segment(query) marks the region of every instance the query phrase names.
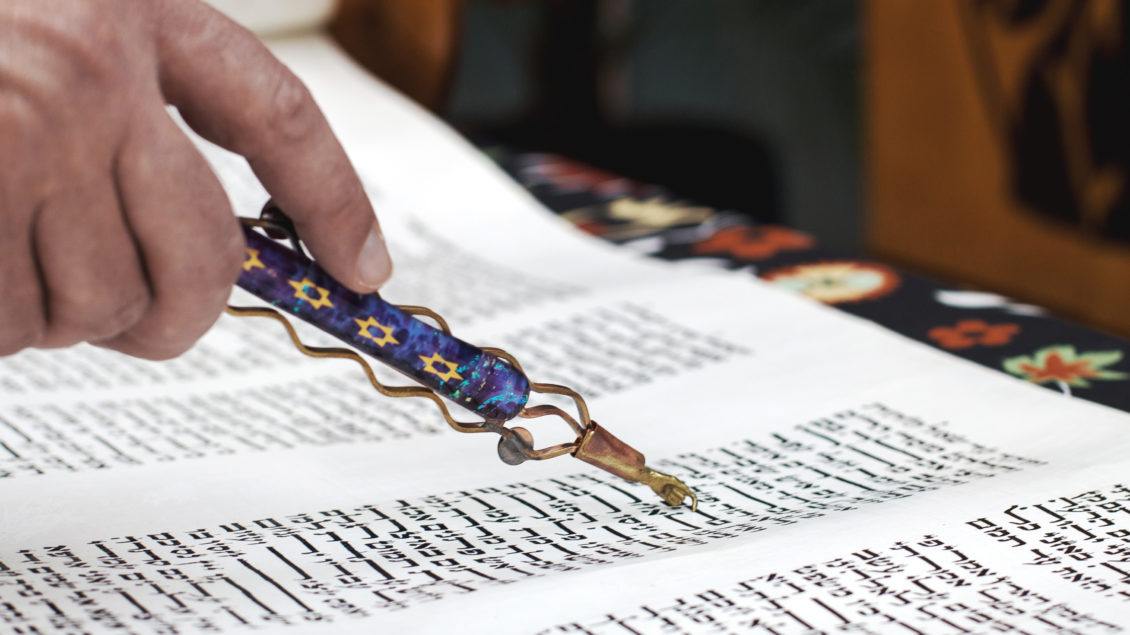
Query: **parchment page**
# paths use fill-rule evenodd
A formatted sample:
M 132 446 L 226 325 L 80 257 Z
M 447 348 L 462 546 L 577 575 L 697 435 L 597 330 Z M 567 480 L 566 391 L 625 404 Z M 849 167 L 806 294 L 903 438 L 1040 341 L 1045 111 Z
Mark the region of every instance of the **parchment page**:
M 275 51 L 306 80 L 338 131 L 374 197 L 399 270 L 384 296 L 395 302 L 431 304 L 466 340 L 510 349 L 535 379 L 570 384 L 585 393 L 594 417 L 698 492 L 700 512 L 667 507 L 645 488 L 622 483 L 568 457 L 513 468 L 498 461 L 489 435 L 460 435 L 448 430 L 429 403 L 380 397 L 353 364 L 300 357 L 274 322 L 226 317 L 183 359 L 154 365 L 85 346 L 63 351 L 29 351 L 0 363 L 0 621 L 13 632 L 61 631 L 205 632 L 209 631 L 587 633 L 886 631 L 1116 632 L 1127 622 L 1130 534 L 1128 415 L 1057 395 L 909 342 L 872 325 L 739 276 L 637 259 L 574 232 L 545 212 L 452 133 L 367 77 L 322 38 L 276 42 Z M 206 149 L 241 214 L 254 214 L 264 197 L 240 160 Z M 527 423 L 539 442 L 558 442 L 564 426 L 547 419 Z M 303 328 L 303 337 L 324 343 L 322 334 Z

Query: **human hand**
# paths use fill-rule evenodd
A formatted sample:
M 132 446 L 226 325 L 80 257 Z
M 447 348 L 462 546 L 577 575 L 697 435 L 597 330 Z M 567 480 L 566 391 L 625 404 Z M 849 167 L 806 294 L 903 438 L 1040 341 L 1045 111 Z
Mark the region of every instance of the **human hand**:
M 176 106 L 187 123 L 203 137 L 246 157 L 262 184 L 293 220 L 312 254 L 331 275 L 356 292 L 374 292 L 391 274 L 391 264 L 373 212 L 352 166 L 305 87 L 250 33 L 197 0 L 3 0 L 0 13 L 0 356 L 31 347 L 53 348 L 88 341 L 135 356 L 159 360 L 183 353 L 210 327 L 225 304 L 244 257 L 244 241 L 223 190 L 202 157 L 165 110 L 166 103 Z

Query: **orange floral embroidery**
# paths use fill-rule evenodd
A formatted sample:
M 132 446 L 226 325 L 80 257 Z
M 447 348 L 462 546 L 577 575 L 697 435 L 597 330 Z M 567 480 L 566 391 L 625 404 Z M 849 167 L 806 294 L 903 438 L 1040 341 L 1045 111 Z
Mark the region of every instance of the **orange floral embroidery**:
M 755 227 L 743 226 L 736 226 L 722 229 L 705 239 L 693 245 L 693 252 L 701 254 L 714 254 L 725 253 L 741 259 L 754 260 L 769 258 L 783 250 L 800 250 L 812 248 L 815 243 L 811 236 L 782 227 L 772 226 Z
M 581 231 L 594 236 L 602 236 L 610 232 L 612 226 L 606 223 L 602 223 L 595 220 L 584 219 L 576 221 L 575 227 Z
M 1020 364 L 1019 368 L 1028 375 L 1030 382 L 1041 383 L 1055 380 L 1070 383 L 1085 379 L 1092 379 L 1098 376 L 1099 372 L 1091 368 L 1089 360 L 1079 360 L 1067 363 L 1056 354 L 1051 354 L 1047 358 L 1043 367 L 1036 366 L 1031 364 Z
M 931 329 L 928 333 L 928 337 L 944 348 L 953 350 L 969 348 L 977 345 L 990 346 L 999 346 L 1007 344 L 1020 330 L 1019 325 L 1013 323 L 989 324 L 979 319 L 960 320 L 953 326 L 941 326 Z
M 1117 350 L 1103 351 L 1077 352 L 1072 345 L 1057 345 L 1041 349 L 1031 356 L 1021 356 L 1005 359 L 1003 365 L 1006 371 L 1037 384 L 1055 382 L 1063 386 L 1090 387 L 1088 380 L 1125 380 L 1128 376 L 1125 372 L 1110 370 L 1108 367 L 1120 362 L 1123 356 L 1122 352 Z
M 854 261 L 824 261 L 786 267 L 767 272 L 760 277 L 780 288 L 800 293 L 827 304 L 835 304 L 873 300 L 888 295 L 899 286 L 900 277 L 892 268 L 876 263 Z

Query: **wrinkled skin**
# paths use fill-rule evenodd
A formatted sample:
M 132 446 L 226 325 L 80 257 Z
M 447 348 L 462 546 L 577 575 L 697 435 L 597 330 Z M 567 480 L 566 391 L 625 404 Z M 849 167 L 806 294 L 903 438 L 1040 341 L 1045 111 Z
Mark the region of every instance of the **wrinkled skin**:
M 167 113 L 166 103 L 176 106 L 187 123 L 205 138 L 245 156 L 264 186 L 293 219 L 316 259 L 337 279 L 359 293 L 376 290 L 392 270 L 373 212 L 355 172 L 304 86 L 249 33 L 198 0 L 4 0 L 0 5 L 0 356 L 31 347 L 53 348 L 88 341 L 135 356 L 160 360 L 185 352 L 215 321 L 240 270 L 245 244 L 224 192 L 200 155 Z

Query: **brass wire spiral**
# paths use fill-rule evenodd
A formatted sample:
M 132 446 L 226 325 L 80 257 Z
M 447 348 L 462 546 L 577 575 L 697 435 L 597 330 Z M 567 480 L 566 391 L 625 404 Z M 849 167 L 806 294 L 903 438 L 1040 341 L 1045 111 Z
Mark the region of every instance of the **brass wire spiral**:
M 347 348 L 311 346 L 303 342 L 289 319 L 272 307 L 228 306 L 225 312 L 236 317 L 264 317 L 273 319 L 282 325 L 296 348 L 305 355 L 316 358 L 349 359 L 360 365 L 372 386 L 382 395 L 395 398 L 418 397 L 429 399 L 436 405 L 444 419 L 455 431 L 466 433 L 493 432 L 499 434 L 499 456 L 504 462 L 515 465 L 527 460 L 542 460 L 568 454 L 626 480 L 647 485 L 669 505 L 677 506 L 690 496 L 692 511 L 697 510 L 697 495 L 681 480 L 648 467 L 642 454 L 616 438 L 591 420 L 587 404 L 575 390 L 557 384 L 530 382 L 530 392 L 563 396 L 571 399 L 577 410 L 577 418 L 553 404 L 536 405 L 523 407 L 516 418 L 530 419 L 553 415 L 567 423 L 576 435 L 573 441 L 535 449 L 532 434 L 523 427 L 505 427 L 506 421 L 486 419 L 476 422 L 460 422 L 455 419 L 441 396 L 425 386 L 387 386 L 380 381 L 369 362 L 356 351 Z M 265 230 L 270 238 L 287 238 L 297 253 L 308 256 L 289 218 L 269 201 L 259 219 L 240 218 L 244 225 Z M 407 305 L 396 307 L 410 315 L 430 318 L 444 334 L 451 335 L 451 330 L 445 319 L 427 307 Z M 500 348 L 484 347 L 479 349 L 500 359 L 528 378 L 517 359 Z
M 275 309 L 264 307 L 230 306 L 225 307 L 225 312 L 236 317 L 266 317 L 275 320 L 283 326 L 295 347 L 305 355 L 316 358 L 332 358 L 352 360 L 361 366 L 371 384 L 380 394 L 395 398 L 418 397 L 429 399 L 436 405 L 447 424 L 457 431 L 466 433 L 495 432 L 505 435 L 509 432 L 501 421 L 460 422 L 455 419 L 443 399 L 437 393 L 423 386 L 387 386 L 379 380 L 369 362 L 354 350 L 340 347 L 327 347 L 311 346 L 302 341 L 290 320 Z M 550 405 L 528 406 L 519 411 L 518 417 L 529 419 L 555 414 L 565 421 L 580 438 L 591 422 L 587 405 L 582 397 L 570 388 L 554 384 L 530 382 L 531 392 L 561 395 L 571 398 L 577 407 L 579 420 L 557 406 Z M 268 215 L 269 205 L 264 208 L 264 217 L 258 219 L 240 218 L 243 224 L 284 235 L 299 254 L 306 254 L 302 244 L 289 221 L 280 211 L 277 215 Z M 542 460 L 573 452 L 577 446 L 577 441 L 542 448 L 523 450 L 526 459 Z M 449 335 L 451 331 L 446 319 L 427 307 L 411 305 L 397 305 L 399 309 L 413 316 L 422 316 L 432 319 L 440 330 Z M 514 356 L 499 348 L 485 347 L 481 349 L 502 359 L 524 375 L 524 371 Z

